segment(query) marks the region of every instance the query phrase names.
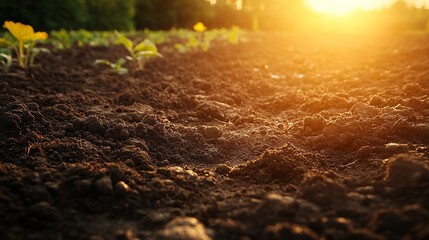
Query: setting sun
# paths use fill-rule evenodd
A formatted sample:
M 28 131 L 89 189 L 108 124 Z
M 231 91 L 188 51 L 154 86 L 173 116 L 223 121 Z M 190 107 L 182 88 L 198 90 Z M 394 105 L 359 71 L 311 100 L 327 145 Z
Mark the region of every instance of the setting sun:
M 360 9 L 367 10 L 371 10 L 383 7 L 392 4 L 393 0 L 346 0 L 348 1 L 342 0 L 307 0 L 307 4 L 315 11 L 322 13 L 330 14 L 340 16 L 350 13 L 355 10 Z

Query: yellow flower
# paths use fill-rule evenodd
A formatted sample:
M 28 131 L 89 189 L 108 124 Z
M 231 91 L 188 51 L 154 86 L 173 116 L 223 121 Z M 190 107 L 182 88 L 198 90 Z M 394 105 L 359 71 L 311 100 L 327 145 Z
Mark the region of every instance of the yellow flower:
M 21 42 L 30 41 L 43 40 L 47 39 L 48 35 L 46 32 L 37 32 L 35 33 L 33 28 L 32 26 L 23 24 L 18 22 L 16 23 L 12 21 L 5 21 L 3 27 L 9 30 L 9 31 L 17 40 Z
M 197 32 L 202 32 L 206 31 L 207 27 L 201 22 L 196 23 L 193 27 L 193 29 Z

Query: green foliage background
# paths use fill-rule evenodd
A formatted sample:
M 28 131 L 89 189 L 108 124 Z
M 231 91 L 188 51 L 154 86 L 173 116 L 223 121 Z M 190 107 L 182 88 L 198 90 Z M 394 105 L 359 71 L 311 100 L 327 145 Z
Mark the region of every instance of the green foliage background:
M 0 0 L 0 22 L 7 20 L 17 21 L 31 25 L 39 30 L 75 29 L 104 30 L 118 29 L 119 30 L 130 30 L 134 29 L 135 4 L 135 0 L 11 0 Z

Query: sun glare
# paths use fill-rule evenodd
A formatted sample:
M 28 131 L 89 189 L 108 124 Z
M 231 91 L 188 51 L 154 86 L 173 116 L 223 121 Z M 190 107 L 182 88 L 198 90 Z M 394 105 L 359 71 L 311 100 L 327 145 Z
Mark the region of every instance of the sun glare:
M 355 9 L 356 5 L 356 1 L 332 0 L 307 0 L 308 3 L 310 7 L 314 10 L 318 12 L 331 14 L 336 15 L 343 15 L 347 14 L 351 12 Z
M 330 14 L 339 16 L 346 15 L 354 11 L 359 9 L 366 10 L 372 10 L 387 6 L 396 0 L 307 0 L 307 4 L 315 11 L 322 13 Z

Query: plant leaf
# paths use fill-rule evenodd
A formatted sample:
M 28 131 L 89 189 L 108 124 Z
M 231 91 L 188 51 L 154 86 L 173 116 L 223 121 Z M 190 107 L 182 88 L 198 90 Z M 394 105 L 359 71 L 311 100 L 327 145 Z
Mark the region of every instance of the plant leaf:
M 141 42 L 134 48 L 134 52 L 147 51 L 159 52 L 156 46 L 153 42 L 148 39 L 145 39 L 145 40 Z
M 48 34 L 45 32 L 37 32 L 32 36 L 31 40 L 33 41 L 42 40 L 46 40 L 48 38 Z
M 152 51 L 141 51 L 135 54 L 136 58 L 147 57 L 162 57 L 162 55 L 160 53 Z
M 95 60 L 94 64 L 104 64 L 110 66 L 111 68 L 113 63 L 110 62 L 110 61 L 103 59 L 97 59 L 99 60 Z
M 123 65 L 126 61 L 124 58 L 119 58 L 116 62 L 115 64 L 119 66 Z
M 48 34 L 45 32 L 34 32 L 34 30 L 32 26 L 23 24 L 18 22 L 6 21 L 3 26 L 4 28 L 8 29 L 11 34 L 19 41 L 25 42 L 28 41 L 46 40 L 48 38 Z
M 121 68 L 123 67 L 120 68 L 116 70 L 117 74 L 122 75 L 127 74 L 128 73 L 128 69 L 126 68 Z
M 10 33 L 19 41 L 26 41 L 31 40 L 33 35 L 34 35 L 34 30 L 32 26 L 23 24 L 18 22 L 16 23 L 12 21 L 5 21 L 3 27 L 9 30 Z
M 133 51 L 134 49 L 134 52 L 145 51 L 147 46 L 146 45 L 144 41 L 143 41 L 139 43 L 134 47 Z
M 117 39 L 119 42 L 120 43 L 132 54 L 133 52 L 133 46 L 134 46 L 133 42 L 122 34 L 117 31 L 114 32 L 117 37 Z
M 9 41 L 5 40 L 7 39 L 1 38 L 0 39 L 0 47 L 11 46 L 13 46 L 13 43 Z
M 174 45 L 175 49 L 177 49 L 180 53 L 184 53 L 189 51 L 188 47 L 182 44 L 181 44 L 178 43 Z
M 13 60 L 12 56 L 4 53 L 0 53 L 0 57 L 2 57 L 6 60 L 3 61 L 2 59 L 0 62 L 4 67 L 4 72 L 9 72 L 9 71 L 12 66 Z

